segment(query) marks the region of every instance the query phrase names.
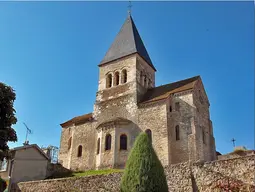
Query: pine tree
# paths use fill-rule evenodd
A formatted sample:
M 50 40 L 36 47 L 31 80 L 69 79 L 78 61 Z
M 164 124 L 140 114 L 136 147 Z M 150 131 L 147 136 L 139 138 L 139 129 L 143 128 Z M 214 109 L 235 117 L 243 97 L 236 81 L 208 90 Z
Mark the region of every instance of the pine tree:
M 11 87 L 4 84 L 0 82 L 0 161 L 2 161 L 6 156 L 8 159 L 9 146 L 8 148 L 7 142 L 10 141 L 17 141 L 17 136 L 15 131 L 11 126 L 17 122 L 17 120 L 15 116 L 15 110 L 13 106 L 14 100 L 16 99 L 16 95 L 14 91 Z
M 146 133 L 141 133 L 137 138 L 127 160 L 126 166 L 121 182 L 121 192 L 168 192 L 168 188 L 166 178 L 163 167 L 156 154 L 153 148 L 150 140 Z

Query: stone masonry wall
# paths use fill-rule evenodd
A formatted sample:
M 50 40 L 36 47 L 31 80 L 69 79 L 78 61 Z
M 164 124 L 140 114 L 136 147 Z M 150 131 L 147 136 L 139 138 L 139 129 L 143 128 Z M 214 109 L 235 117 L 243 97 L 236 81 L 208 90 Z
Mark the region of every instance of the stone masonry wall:
M 196 135 L 196 139 L 197 151 L 201 152 L 199 153 L 200 158 L 198 159 L 202 159 L 206 161 L 216 160 L 215 143 L 213 132 L 212 123 L 210 119 L 209 107 L 210 105 L 203 84 L 201 80 L 199 80 L 196 84 L 193 93 L 195 119 Z M 203 132 L 204 134 L 204 140 L 203 137 Z
M 140 127 L 142 131 L 147 131 L 145 130 L 150 129 L 152 134 L 152 143 L 155 150 L 157 154 L 163 165 L 164 166 L 169 164 L 169 147 L 168 142 L 167 121 L 166 104 L 163 100 L 163 102 L 158 102 L 150 104 L 146 104 L 145 106 L 141 106 L 139 109 L 139 113 L 138 117 L 139 127 Z
M 95 160 L 96 148 L 95 146 L 96 142 L 95 129 L 93 129 L 93 123 L 89 122 L 87 123 L 75 126 L 72 126 L 68 128 L 62 128 L 61 144 L 59 157 L 60 161 L 63 165 L 65 167 L 72 170 L 80 170 L 91 169 L 95 168 Z M 82 145 L 82 156 L 78 158 L 78 147 Z M 69 150 L 68 147 L 69 140 L 71 137 L 71 146 Z
M 228 180 L 231 182 L 241 182 L 242 188 L 238 190 L 241 192 L 255 192 L 255 179 L 254 175 L 255 169 L 255 155 L 251 155 L 243 157 L 225 160 L 221 160 L 205 163 L 197 163 L 190 166 L 188 162 L 165 167 L 165 172 L 168 183 L 169 191 L 174 192 L 192 192 L 196 191 L 207 192 L 221 191 L 216 186 L 218 181 Z M 18 184 L 20 190 L 16 190 L 14 191 L 31 192 L 35 191 L 39 192 L 54 191 L 62 192 L 66 191 L 85 192 L 105 191 L 110 192 L 118 192 L 122 173 L 116 173 L 103 176 L 95 176 L 72 178 L 55 179 L 42 181 L 24 182 Z
M 70 163 L 70 150 L 68 148 L 68 142 L 69 140 L 72 136 L 71 127 L 67 128 L 62 128 L 61 135 L 60 145 L 59 160 L 63 165 L 64 167 L 69 168 L 70 168 L 69 161 Z
M 194 118 L 192 93 L 188 91 L 173 95 L 169 100 L 167 110 L 168 114 L 168 118 L 167 120 L 169 133 L 170 155 L 171 153 L 170 160 L 170 164 L 174 164 L 191 160 L 196 160 L 198 158 L 190 156 L 195 154 L 194 147 L 195 149 L 195 144 L 194 137 L 195 135 L 193 123 L 192 123 Z M 177 125 L 179 128 L 179 140 L 176 139 L 176 129 Z M 176 108 L 176 103 L 179 103 L 179 109 Z M 171 107 L 171 112 L 169 111 Z

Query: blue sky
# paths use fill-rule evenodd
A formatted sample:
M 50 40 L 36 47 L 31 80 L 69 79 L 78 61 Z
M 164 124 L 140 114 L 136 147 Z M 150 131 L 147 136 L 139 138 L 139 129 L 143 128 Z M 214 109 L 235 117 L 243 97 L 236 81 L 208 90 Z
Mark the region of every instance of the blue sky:
M 17 98 L 15 105 L 18 122 L 14 127 L 18 135 L 18 142 L 10 143 L 10 147 L 21 145 L 25 139 L 24 121 L 33 132 L 29 137 L 30 143 L 36 143 L 40 146 L 54 145 L 59 146 L 61 129 L 59 124 L 75 116 L 81 115 L 92 111 L 97 89 L 98 75 L 98 65 L 106 52 L 127 16 L 127 2 L 0 2 L 0 81 L 12 86 L 16 90 Z M 133 2 L 132 15 L 138 29 L 157 71 L 156 76 L 156 85 L 160 85 L 197 75 L 201 76 L 211 104 L 210 108 L 211 118 L 213 122 L 217 150 L 223 153 L 233 150 L 231 140 L 234 136 L 237 145 L 243 145 L 249 148 L 254 148 L 254 2 Z

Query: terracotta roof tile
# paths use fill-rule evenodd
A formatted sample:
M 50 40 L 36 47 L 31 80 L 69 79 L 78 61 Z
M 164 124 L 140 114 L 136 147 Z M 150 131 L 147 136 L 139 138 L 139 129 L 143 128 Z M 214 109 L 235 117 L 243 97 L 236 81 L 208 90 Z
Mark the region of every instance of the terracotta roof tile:
M 150 89 L 146 92 L 143 98 L 140 103 L 146 103 L 156 101 L 163 99 L 165 99 L 171 94 L 187 90 L 192 89 L 193 89 L 194 86 L 196 82 L 200 77 L 201 76 L 197 76 L 190 78 L 176 82 L 164 85 Z
M 69 126 L 74 124 L 75 125 L 81 124 L 91 120 L 92 118 L 92 113 L 87 113 L 89 114 L 86 114 L 72 118 L 72 119 L 65 122 L 61 124 L 59 124 L 63 127 Z

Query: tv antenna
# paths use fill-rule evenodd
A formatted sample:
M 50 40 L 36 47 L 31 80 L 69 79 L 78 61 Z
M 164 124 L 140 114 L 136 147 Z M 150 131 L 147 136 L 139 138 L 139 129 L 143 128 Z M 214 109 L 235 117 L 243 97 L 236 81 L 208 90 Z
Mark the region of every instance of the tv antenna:
M 23 121 L 24 126 L 25 124 L 26 130 L 26 136 L 24 144 L 26 145 L 30 142 L 26 139 L 28 139 L 28 134 L 32 134 L 32 130 L 28 128 L 28 127 Z

